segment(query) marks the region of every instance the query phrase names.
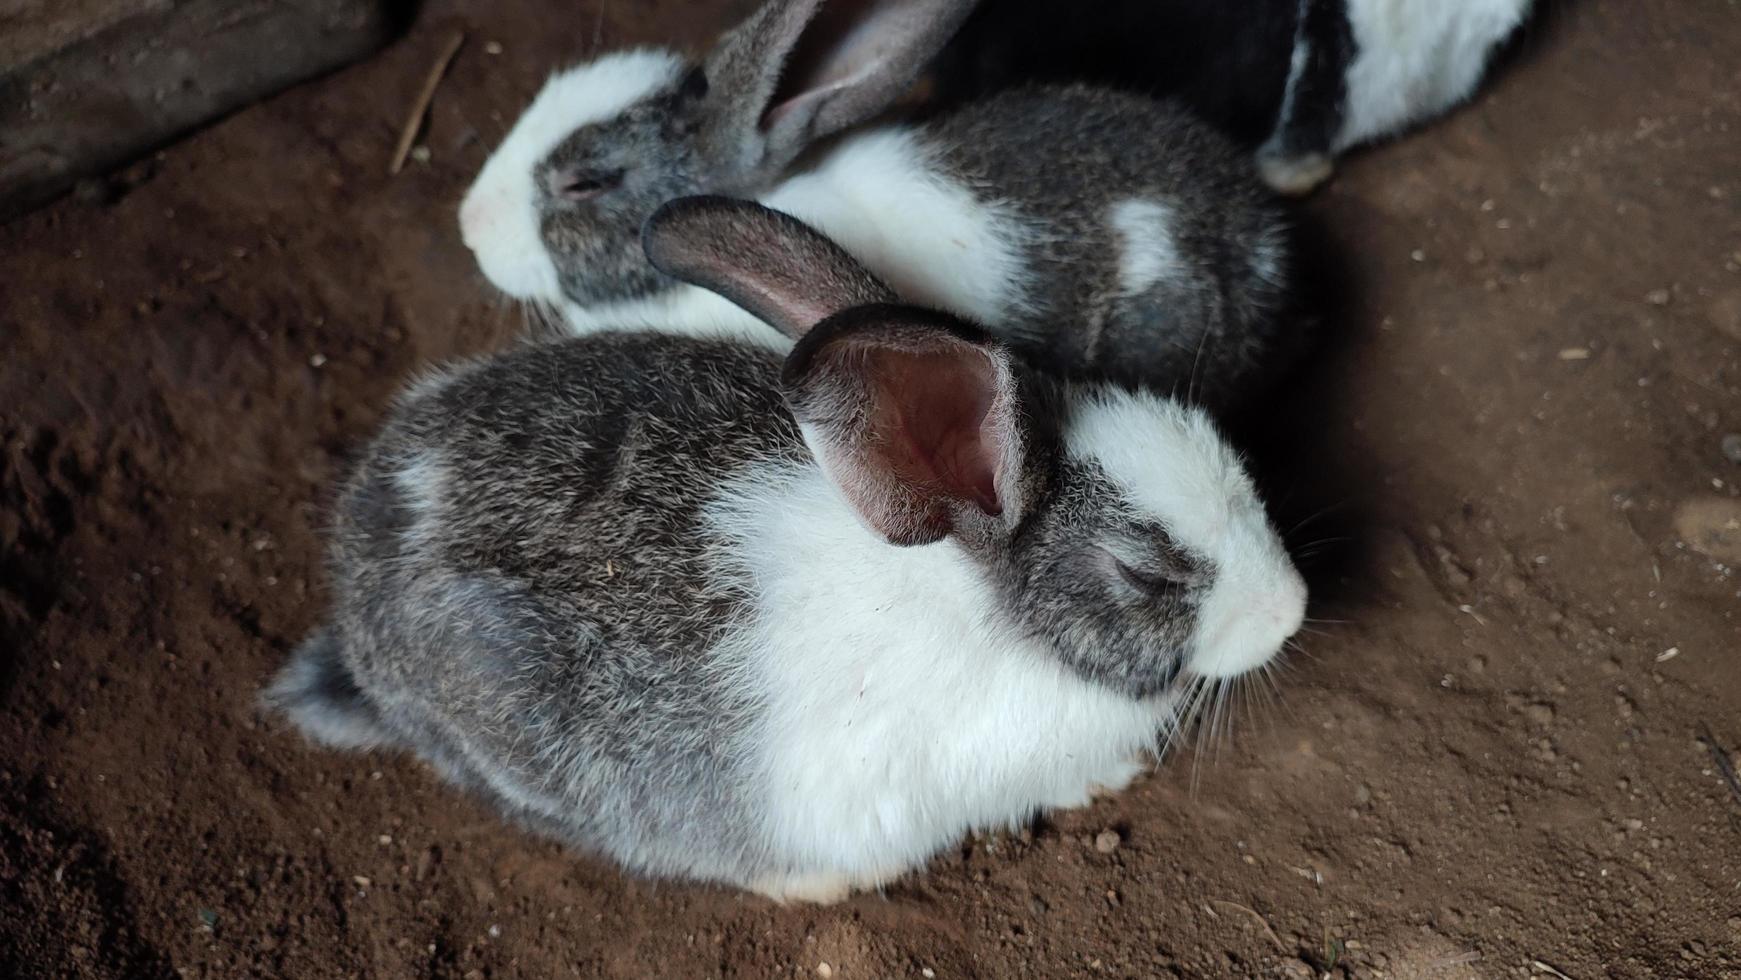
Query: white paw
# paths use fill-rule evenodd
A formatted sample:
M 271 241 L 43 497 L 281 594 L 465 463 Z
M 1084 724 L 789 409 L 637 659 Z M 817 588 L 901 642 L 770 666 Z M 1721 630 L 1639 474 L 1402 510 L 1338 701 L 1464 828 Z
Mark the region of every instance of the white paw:
M 748 885 L 749 890 L 762 895 L 780 904 L 803 903 L 823 905 L 836 903 L 849 895 L 853 889 L 853 882 L 849 876 L 839 873 L 814 873 L 770 876 L 758 879 Z
M 1330 177 L 1334 169 L 1333 160 L 1327 155 L 1314 153 L 1298 157 L 1285 157 L 1260 154 L 1258 158 L 1258 166 L 1261 177 L 1274 191 L 1289 196 L 1302 196 L 1309 193 Z

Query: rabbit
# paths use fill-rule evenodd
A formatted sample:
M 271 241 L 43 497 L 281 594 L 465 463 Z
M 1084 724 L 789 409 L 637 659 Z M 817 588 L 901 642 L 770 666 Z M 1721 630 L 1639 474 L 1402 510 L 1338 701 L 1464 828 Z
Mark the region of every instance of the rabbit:
M 318 743 L 408 750 L 526 824 L 641 875 L 733 885 L 783 901 L 832 901 L 908 872 L 973 828 L 1010 824 L 1126 786 L 1204 692 L 1267 663 L 1302 622 L 1307 593 L 1237 456 L 1201 408 L 1115 386 L 1065 382 L 1029 367 L 1003 343 L 953 315 L 909 305 L 815 229 L 753 202 L 718 197 L 670 202 L 650 219 L 646 247 L 671 273 L 718 286 L 796 341 L 785 355 L 759 342 L 655 330 L 603 331 L 510 350 L 419 383 L 400 402 L 341 493 L 331 554 L 333 610 L 273 682 L 265 698 Z
M 639 251 L 640 223 L 667 199 L 704 192 L 754 198 L 818 227 L 891 285 L 903 299 L 977 321 L 1027 356 L 1067 374 L 1172 392 L 1191 387 L 1211 408 L 1257 389 L 1306 339 L 1289 318 L 1293 245 L 1288 217 L 1238 148 L 1174 104 L 1082 85 L 1017 89 L 919 122 L 873 124 L 842 133 L 894 103 L 973 5 L 971 0 L 920 0 L 819 6 L 818 0 L 769 0 L 698 63 L 658 49 L 614 53 L 553 76 L 483 167 L 459 208 L 462 235 L 489 281 L 509 296 L 559 309 L 570 331 L 645 325 L 785 343 L 732 303 L 659 274 Z
M 1092 18 L 1082 16 L 1079 4 L 1065 0 L 998 0 L 982 3 L 932 65 L 933 80 L 945 98 L 962 99 L 1040 79 L 1086 80 L 1153 94 L 1177 96 L 1227 134 L 1253 147 L 1261 174 L 1270 187 L 1290 196 L 1308 193 L 1332 175 L 1334 159 L 1351 148 L 1385 138 L 1447 112 L 1470 97 L 1495 53 L 1532 14 L 1531 0 L 1102 0 Z

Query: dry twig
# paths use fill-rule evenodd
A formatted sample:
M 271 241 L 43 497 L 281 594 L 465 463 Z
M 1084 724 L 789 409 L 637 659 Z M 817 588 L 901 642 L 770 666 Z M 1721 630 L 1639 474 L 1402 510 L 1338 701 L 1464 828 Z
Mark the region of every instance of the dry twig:
M 389 168 L 389 175 L 396 175 L 403 169 L 440 82 L 465 40 L 464 32 L 455 32 L 448 41 L 441 54 L 431 68 L 405 122 Z
M 1726 749 L 1718 743 L 1708 724 L 1702 724 L 1699 739 L 1705 746 L 1710 754 L 1714 764 L 1738 803 L 1741 803 L 1741 779 L 1738 775 Z
M 1241 911 L 1256 921 L 1263 931 L 1279 950 L 1285 953 L 1289 951 L 1261 914 L 1253 909 L 1235 902 L 1223 900 L 1211 900 L 1212 905 L 1223 906 Z

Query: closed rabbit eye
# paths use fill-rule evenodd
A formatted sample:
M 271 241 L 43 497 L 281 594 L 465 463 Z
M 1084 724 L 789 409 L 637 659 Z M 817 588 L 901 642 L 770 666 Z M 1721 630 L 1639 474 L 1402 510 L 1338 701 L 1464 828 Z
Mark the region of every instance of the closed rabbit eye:
M 1153 595 L 1168 595 L 1201 583 L 1205 572 L 1187 553 L 1168 548 L 1157 554 L 1145 555 L 1141 561 L 1128 562 L 1109 551 L 1105 553 L 1125 583 L 1142 592 Z
M 1116 564 L 1118 571 L 1127 583 L 1140 590 L 1156 594 L 1171 591 L 1187 584 L 1187 576 L 1180 574 L 1178 570 L 1165 566 L 1154 566 L 1138 568 L 1119 560 Z
M 611 171 L 555 171 L 550 176 L 550 188 L 553 196 L 570 201 L 586 201 L 621 186 L 625 171 Z

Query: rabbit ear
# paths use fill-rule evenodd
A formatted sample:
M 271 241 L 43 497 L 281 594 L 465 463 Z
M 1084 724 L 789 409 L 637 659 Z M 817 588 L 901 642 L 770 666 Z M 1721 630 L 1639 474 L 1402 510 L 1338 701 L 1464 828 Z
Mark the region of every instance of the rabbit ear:
M 851 306 L 894 302 L 895 294 L 831 240 L 795 218 L 750 201 L 713 196 L 698 196 L 667 202 L 648 219 L 642 231 L 643 248 L 654 267 L 668 275 L 718 293 L 793 339 L 799 338 L 820 321 Z
M 890 106 L 911 87 L 925 65 L 941 50 L 975 6 L 972 0 L 770 0 L 723 38 L 704 64 L 710 106 L 710 136 L 728 171 L 743 177 L 771 175 L 782 168 L 812 142 L 869 119 Z
M 1020 519 L 1020 474 L 1025 454 L 1018 418 L 1016 381 L 1009 356 L 999 343 L 946 315 L 905 307 L 880 305 L 854 308 L 821 324 L 798 343 L 786 362 L 782 378 L 786 399 L 815 457 L 863 520 L 894 545 L 930 544 L 957 529 L 965 522 L 994 518 L 1010 528 Z

